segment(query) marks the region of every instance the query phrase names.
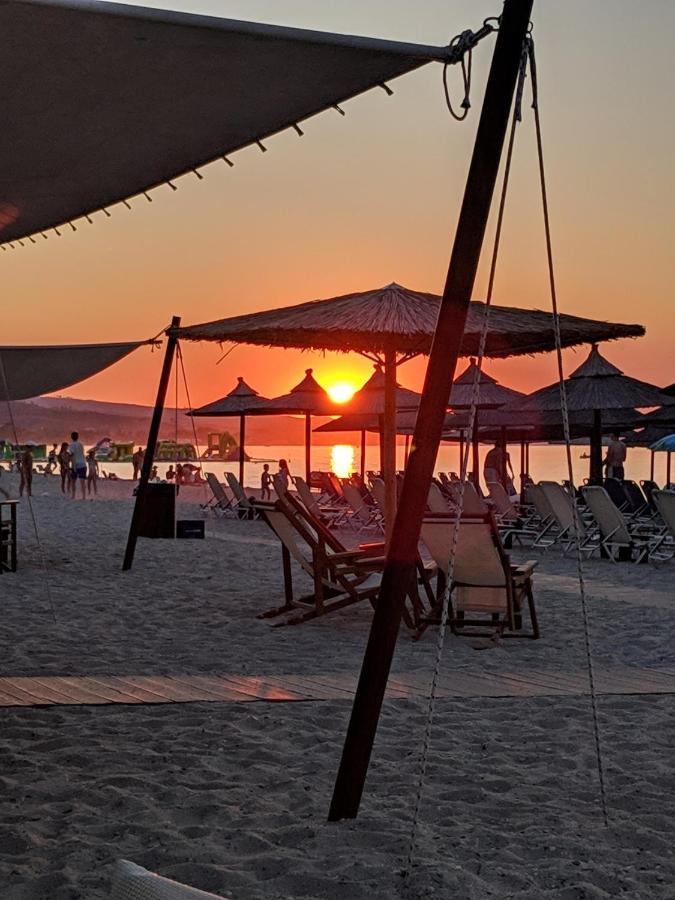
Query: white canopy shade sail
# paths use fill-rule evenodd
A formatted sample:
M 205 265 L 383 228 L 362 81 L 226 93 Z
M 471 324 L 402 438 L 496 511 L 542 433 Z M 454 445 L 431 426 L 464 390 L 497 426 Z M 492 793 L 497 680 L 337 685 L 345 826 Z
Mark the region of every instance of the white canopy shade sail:
M 27 346 L 0 347 L 0 401 L 10 401 L 26 399 L 67 388 L 92 376 L 114 364 L 142 345 L 153 341 L 81 345 Z
M 458 50 L 317 32 L 87 0 L 0 0 L 2 127 L 0 131 L 0 244 L 15 241 L 76 219 L 143 192 L 262 139 L 430 61 L 456 61 Z

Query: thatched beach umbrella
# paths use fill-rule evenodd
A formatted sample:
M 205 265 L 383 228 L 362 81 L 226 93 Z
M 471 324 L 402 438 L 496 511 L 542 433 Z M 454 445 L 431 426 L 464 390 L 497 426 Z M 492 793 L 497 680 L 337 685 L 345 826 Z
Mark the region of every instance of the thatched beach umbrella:
M 244 485 L 244 467 L 246 458 L 245 447 L 245 422 L 248 415 L 266 414 L 266 410 L 271 400 L 262 397 L 239 376 L 236 387 L 222 398 L 205 405 L 197 409 L 190 410 L 187 415 L 195 417 L 231 417 L 238 416 L 240 424 L 239 435 L 239 482 Z
M 171 330 L 174 336 L 189 340 L 204 340 L 306 349 L 357 352 L 382 364 L 385 375 L 384 450 L 384 475 L 387 488 L 387 518 L 393 522 L 396 500 L 395 475 L 395 401 L 396 367 L 407 360 L 430 351 L 440 307 L 440 296 L 414 291 L 393 283 L 382 288 L 219 320 Z M 555 342 L 551 314 L 540 311 L 491 305 L 486 356 L 504 357 L 554 350 Z M 567 346 L 645 334 L 642 326 L 610 323 L 562 315 L 560 321 L 562 345 Z M 470 306 L 460 353 L 467 356 L 477 354 L 486 312 L 485 303 L 473 301 Z
M 522 392 L 501 385 L 478 366 L 475 358 L 471 358 L 469 366 L 454 381 L 448 404 L 453 410 L 469 409 L 475 405 L 475 412 L 472 447 L 473 460 L 472 464 L 474 480 L 477 486 L 480 480 L 479 463 L 479 427 L 482 417 L 478 411 L 495 409 L 525 396 Z M 503 470 L 500 474 L 504 483 L 506 476 L 506 459 L 503 455 Z M 498 439 L 505 445 L 507 432 L 503 431 Z
M 630 410 L 665 405 L 672 401 L 656 386 L 627 376 L 598 352 L 598 346 L 594 344 L 586 360 L 565 381 L 568 410 L 572 413 L 590 412 L 594 416 L 590 430 L 591 446 L 590 478 L 593 483 L 602 483 L 602 449 L 601 440 L 605 411 L 622 410 L 627 415 Z M 560 386 L 557 382 L 528 395 L 525 399 L 507 407 L 508 411 L 524 415 L 548 411 L 560 414 Z
M 310 481 L 311 469 L 311 415 L 335 415 L 340 411 L 340 407 L 332 401 L 326 390 L 317 382 L 313 375 L 313 370 L 308 367 L 302 380 L 291 389 L 289 393 L 275 398 L 268 402 L 267 408 L 270 412 L 287 413 L 300 413 L 305 415 L 305 475 L 308 485 Z

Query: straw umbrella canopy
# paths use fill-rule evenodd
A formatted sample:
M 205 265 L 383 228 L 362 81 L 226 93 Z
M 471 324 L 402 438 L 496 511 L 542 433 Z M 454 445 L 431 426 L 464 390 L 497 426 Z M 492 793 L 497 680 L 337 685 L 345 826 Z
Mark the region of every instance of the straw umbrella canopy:
M 275 398 L 268 402 L 267 408 L 270 412 L 289 413 L 300 413 L 305 415 L 305 476 L 308 484 L 311 476 L 311 415 L 334 415 L 340 411 L 340 407 L 332 401 L 326 390 L 317 382 L 313 375 L 313 370 L 308 367 L 302 380 L 292 388 L 289 393 Z
M 491 376 L 478 367 L 476 359 L 472 357 L 469 366 L 453 382 L 448 405 L 455 410 L 475 408 L 472 450 L 473 456 L 472 466 L 475 483 L 479 484 L 479 422 L 482 418 L 477 411 L 495 409 L 525 396 L 522 392 L 501 385 Z M 506 457 L 503 455 L 503 469 L 501 476 L 504 483 L 506 478 Z M 506 433 L 504 430 L 499 439 L 506 444 Z M 475 399 L 474 397 L 474 385 L 477 381 Z
M 602 483 L 602 458 L 601 439 L 603 428 L 603 418 L 608 410 L 628 410 L 666 405 L 673 402 L 660 388 L 628 376 L 602 356 L 594 343 L 586 360 L 565 381 L 568 410 L 572 413 L 590 412 L 593 416 L 593 422 L 590 428 L 591 436 L 591 459 L 590 476 L 592 483 Z M 555 412 L 560 416 L 560 383 L 555 383 L 529 395 L 523 400 L 508 406 L 509 411 L 526 414 L 531 413 Z
M 247 416 L 265 414 L 271 401 L 264 397 L 247 384 L 243 377 L 239 376 L 235 388 L 223 397 L 217 400 L 196 409 L 191 410 L 186 414 L 193 417 L 231 417 L 238 416 L 240 424 L 239 437 L 239 480 L 243 487 L 244 481 L 244 466 L 246 458 L 245 447 L 245 421 Z
M 396 500 L 395 475 L 395 401 L 396 367 L 410 358 L 430 352 L 441 302 L 439 295 L 415 291 L 393 283 L 381 288 L 173 329 L 169 333 L 181 339 L 241 343 L 292 348 L 357 352 L 383 365 L 385 377 L 384 447 L 385 453 L 383 472 L 387 489 L 387 519 L 392 523 Z M 550 313 L 491 305 L 485 354 L 490 357 L 506 357 L 554 350 L 555 342 Z M 643 326 L 610 323 L 564 315 L 560 319 L 562 345 L 567 346 L 645 334 Z M 479 350 L 487 305 L 474 300 L 470 306 L 460 354 L 465 356 L 476 355 Z

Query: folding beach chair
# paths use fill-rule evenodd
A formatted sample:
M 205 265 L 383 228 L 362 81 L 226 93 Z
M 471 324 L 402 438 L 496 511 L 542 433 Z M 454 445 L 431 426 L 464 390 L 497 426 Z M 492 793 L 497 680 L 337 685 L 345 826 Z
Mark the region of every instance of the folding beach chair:
M 331 527 L 337 527 L 347 516 L 347 508 L 345 504 L 335 505 L 331 504 L 327 505 L 320 502 L 320 496 L 313 494 L 310 488 L 302 477 L 296 476 L 294 480 L 296 489 L 301 501 L 308 510 L 316 517 L 320 519 L 327 520 Z
M 656 535 L 653 529 L 651 535 L 631 530 L 625 518 L 612 501 L 604 487 L 587 485 L 582 488 L 583 496 L 599 530 L 599 546 L 603 554 L 613 562 L 630 561 L 640 562 L 647 558 Z
M 652 494 L 658 513 L 665 526 L 659 538 L 655 539 L 654 543 L 650 550 L 650 560 L 664 561 L 672 558 L 675 554 L 675 491 L 655 489 Z
M 200 504 L 201 508 L 208 511 L 212 511 L 217 514 L 234 514 L 233 504 L 231 499 L 227 495 L 223 487 L 214 473 L 208 472 L 206 475 L 206 481 L 211 490 L 213 496 L 206 504 Z
M 557 522 L 549 502 L 540 485 L 536 484 L 528 484 L 526 491 L 527 502 L 532 505 L 538 520 L 538 530 L 533 542 L 532 547 L 540 547 L 545 549 L 556 543 Z
M 658 511 L 653 497 L 653 493 L 660 488 L 658 486 L 653 480 L 641 480 L 640 485 L 647 499 L 650 509 L 654 512 Z
M 116 865 L 111 900 L 226 900 L 226 898 L 199 890 L 160 876 L 126 860 L 119 860 Z
M 383 532 L 383 518 L 377 505 L 371 505 L 367 504 L 364 498 L 357 488 L 347 481 L 342 486 L 344 497 L 352 511 L 346 521 L 349 526 L 353 527 L 359 532 L 364 530 L 371 529 Z
M 489 511 L 481 516 L 462 516 L 455 544 L 456 517 L 428 515 L 423 520 L 421 538 L 444 576 L 449 577 L 451 552 L 454 545 L 455 552 L 450 591 L 449 625 L 456 635 L 491 636 L 495 634 L 513 637 L 539 638 L 539 631 L 532 587 L 532 575 L 537 561 L 530 561 L 518 566 L 511 564 L 501 542 L 494 515 Z M 527 632 L 523 630 L 522 611 L 525 603 L 528 608 L 531 630 Z M 433 621 L 440 621 L 440 609 L 436 608 L 434 617 L 425 621 L 420 630 Z
M 556 528 L 554 536 L 555 540 L 551 545 L 560 544 L 564 555 L 577 544 L 577 530 L 580 550 L 590 553 L 598 547 L 598 538 L 597 529 L 589 529 L 582 518 L 580 511 L 576 510 L 577 525 L 575 529 L 575 502 L 570 495 L 559 483 L 551 481 L 540 481 L 539 485 L 551 510 Z
M 365 599 L 374 606 L 385 561 L 385 545 L 381 542 L 362 545 L 357 549 L 347 549 L 323 522 L 315 519 L 293 494 L 286 494 L 283 499 L 278 500 L 273 509 L 266 508 L 261 515 L 281 540 L 284 577 L 285 604 L 260 614 L 259 618 L 272 618 L 298 609 L 306 610 L 302 615 L 288 619 L 280 624 L 297 624 Z M 435 598 L 429 580 L 436 570 L 435 563 L 425 565 L 418 557 L 417 566 L 417 578 L 411 582 L 403 618 L 406 625 L 413 631 L 417 629 L 424 609 L 418 590 L 418 584 L 422 586 L 430 605 Z M 293 558 L 314 582 L 314 594 L 296 598 L 294 594 L 291 566 Z M 283 512 L 286 523 L 277 516 Z
M 510 549 L 515 538 L 521 545 L 524 539 L 535 540 L 539 532 L 538 528 L 534 526 L 530 515 L 522 515 L 520 510 L 514 503 L 501 482 L 488 482 L 489 499 L 493 506 L 502 539 L 506 548 Z
M 632 511 L 631 505 L 628 497 L 624 489 L 623 482 L 615 478 L 606 478 L 603 483 L 603 486 L 612 501 L 619 510 L 625 515 L 629 515 Z
M 430 485 L 427 500 L 427 507 L 430 512 L 449 515 L 450 507 L 446 498 L 438 484 L 432 481 Z
M 462 514 L 468 516 L 483 516 L 490 510 L 483 497 L 481 497 L 476 487 L 472 481 L 467 479 L 464 484 L 462 503 Z M 451 502 L 454 507 L 458 507 L 460 503 L 462 484 L 460 481 L 448 481 L 447 489 Z
M 247 498 L 239 481 L 233 473 L 225 472 L 225 476 L 229 487 L 234 497 L 234 502 L 232 506 L 234 513 L 240 518 L 256 518 L 258 514 L 254 504 Z

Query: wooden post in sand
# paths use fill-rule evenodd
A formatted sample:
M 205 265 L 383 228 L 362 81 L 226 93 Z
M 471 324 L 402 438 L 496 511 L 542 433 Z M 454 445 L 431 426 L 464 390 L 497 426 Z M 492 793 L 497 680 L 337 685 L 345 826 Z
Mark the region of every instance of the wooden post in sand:
M 329 820 L 357 817 L 407 592 L 414 574 L 421 523 L 441 436 L 446 407 L 452 385 L 497 176 L 532 6 L 532 0 L 505 0 L 468 176 L 414 433 L 413 445 L 405 475 L 401 500 L 388 547 L 387 558 L 329 813 Z
M 385 486 L 385 521 L 386 539 L 389 540 L 392 533 L 397 504 L 396 447 L 396 350 L 386 350 L 384 354 L 384 404 L 383 427 L 383 469 L 382 474 Z
M 147 493 L 147 488 L 153 464 L 169 381 L 178 338 L 173 336 L 172 331 L 180 326 L 181 317 L 173 316 L 168 335 L 165 353 L 155 405 L 151 421 L 145 453 L 141 470 L 140 478 L 136 491 L 136 497 L 122 569 L 127 572 L 132 566 L 138 534 L 138 528 L 143 507 Z

